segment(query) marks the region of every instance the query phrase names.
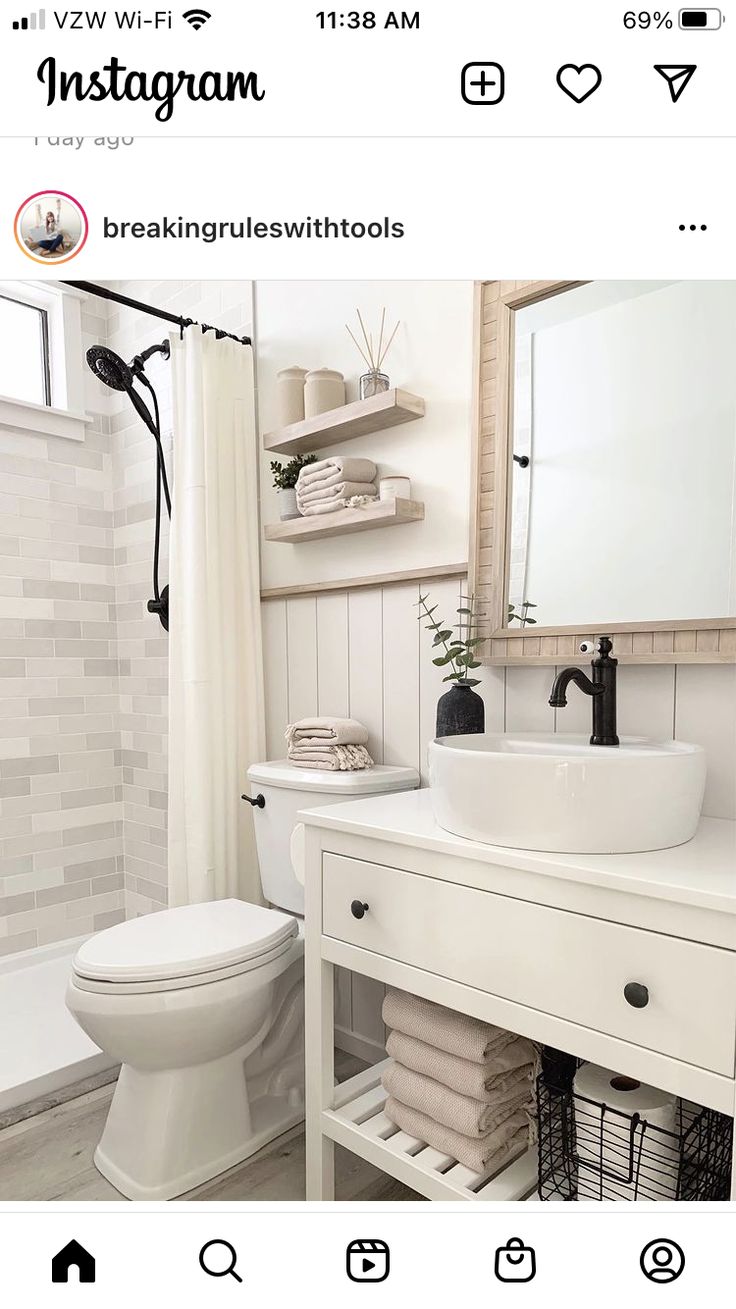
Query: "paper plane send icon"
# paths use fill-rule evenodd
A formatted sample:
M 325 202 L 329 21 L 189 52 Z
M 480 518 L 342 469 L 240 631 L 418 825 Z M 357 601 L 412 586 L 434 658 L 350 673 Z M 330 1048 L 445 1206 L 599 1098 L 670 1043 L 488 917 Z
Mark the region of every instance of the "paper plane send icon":
M 667 82 L 672 102 L 676 103 L 683 93 L 697 69 L 697 65 L 655 65 L 655 69 Z

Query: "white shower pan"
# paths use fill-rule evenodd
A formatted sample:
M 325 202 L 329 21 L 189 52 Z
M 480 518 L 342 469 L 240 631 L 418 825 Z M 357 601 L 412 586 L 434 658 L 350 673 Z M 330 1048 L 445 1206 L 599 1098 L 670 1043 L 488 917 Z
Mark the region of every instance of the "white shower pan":
M 65 995 L 73 957 L 85 938 L 81 937 L 33 949 L 0 959 L 0 1114 L 114 1067 L 114 1061 L 102 1052 L 81 1030 L 66 1008 Z

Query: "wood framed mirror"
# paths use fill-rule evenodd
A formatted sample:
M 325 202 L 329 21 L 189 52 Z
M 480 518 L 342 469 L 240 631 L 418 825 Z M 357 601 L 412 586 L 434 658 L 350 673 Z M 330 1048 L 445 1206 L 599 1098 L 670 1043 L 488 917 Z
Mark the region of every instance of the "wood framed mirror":
M 736 662 L 736 282 L 643 282 L 495 281 L 476 285 L 476 404 L 471 486 L 470 577 L 488 636 L 482 658 L 493 664 L 585 662 L 579 644 L 605 632 L 613 636 L 616 658 L 629 663 Z

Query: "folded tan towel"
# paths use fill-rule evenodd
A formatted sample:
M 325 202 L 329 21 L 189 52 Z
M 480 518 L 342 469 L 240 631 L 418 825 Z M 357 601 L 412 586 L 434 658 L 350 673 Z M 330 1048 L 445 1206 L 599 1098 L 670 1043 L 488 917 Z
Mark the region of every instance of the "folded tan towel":
M 326 744 L 343 745 L 366 745 L 368 741 L 368 731 L 359 721 L 351 718 L 342 718 L 327 716 L 309 717 L 289 725 L 284 736 L 288 744 L 313 746 Z
M 496 1172 L 503 1164 L 524 1151 L 529 1144 L 529 1124 L 527 1116 L 523 1111 L 518 1111 L 495 1131 L 484 1138 L 473 1139 L 436 1122 L 425 1114 L 402 1104 L 393 1097 L 388 1097 L 384 1107 L 385 1115 L 402 1130 L 456 1160 L 476 1173 Z
M 288 752 L 288 761 L 298 767 L 333 771 L 355 771 L 372 767 L 374 762 L 364 746 L 344 745 L 324 745 L 320 748 L 292 747 Z
M 375 482 L 378 470 L 374 462 L 366 458 L 335 455 L 305 466 L 301 471 L 297 483 L 297 491 L 309 492 L 329 487 L 341 482 L 370 483 Z
M 477 1063 L 490 1063 L 519 1037 L 515 1034 L 402 991 L 390 989 L 385 997 L 382 1014 L 385 1025 L 447 1052 Z
M 522 1084 L 517 1083 L 499 1094 L 492 1103 L 486 1103 L 461 1094 L 432 1079 L 396 1063 L 391 1063 L 382 1074 L 382 1083 L 388 1094 L 403 1104 L 426 1114 L 434 1120 L 468 1137 L 484 1137 L 498 1128 L 519 1109 L 531 1107 L 532 1097 L 531 1078 L 526 1078 Z
M 475 1100 L 490 1103 L 508 1088 L 530 1080 L 534 1053 L 531 1043 L 520 1037 L 506 1047 L 493 1061 L 492 1065 L 474 1062 L 458 1057 L 398 1031 L 391 1031 L 386 1044 L 387 1053 L 399 1063 Z

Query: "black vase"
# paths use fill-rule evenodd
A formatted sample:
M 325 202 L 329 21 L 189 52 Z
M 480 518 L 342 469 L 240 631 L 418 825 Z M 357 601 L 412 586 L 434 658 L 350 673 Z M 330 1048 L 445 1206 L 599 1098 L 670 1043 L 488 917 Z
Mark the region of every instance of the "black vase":
M 437 707 L 436 730 L 437 737 L 482 733 L 485 729 L 484 701 L 468 684 L 456 683 L 440 697 Z

